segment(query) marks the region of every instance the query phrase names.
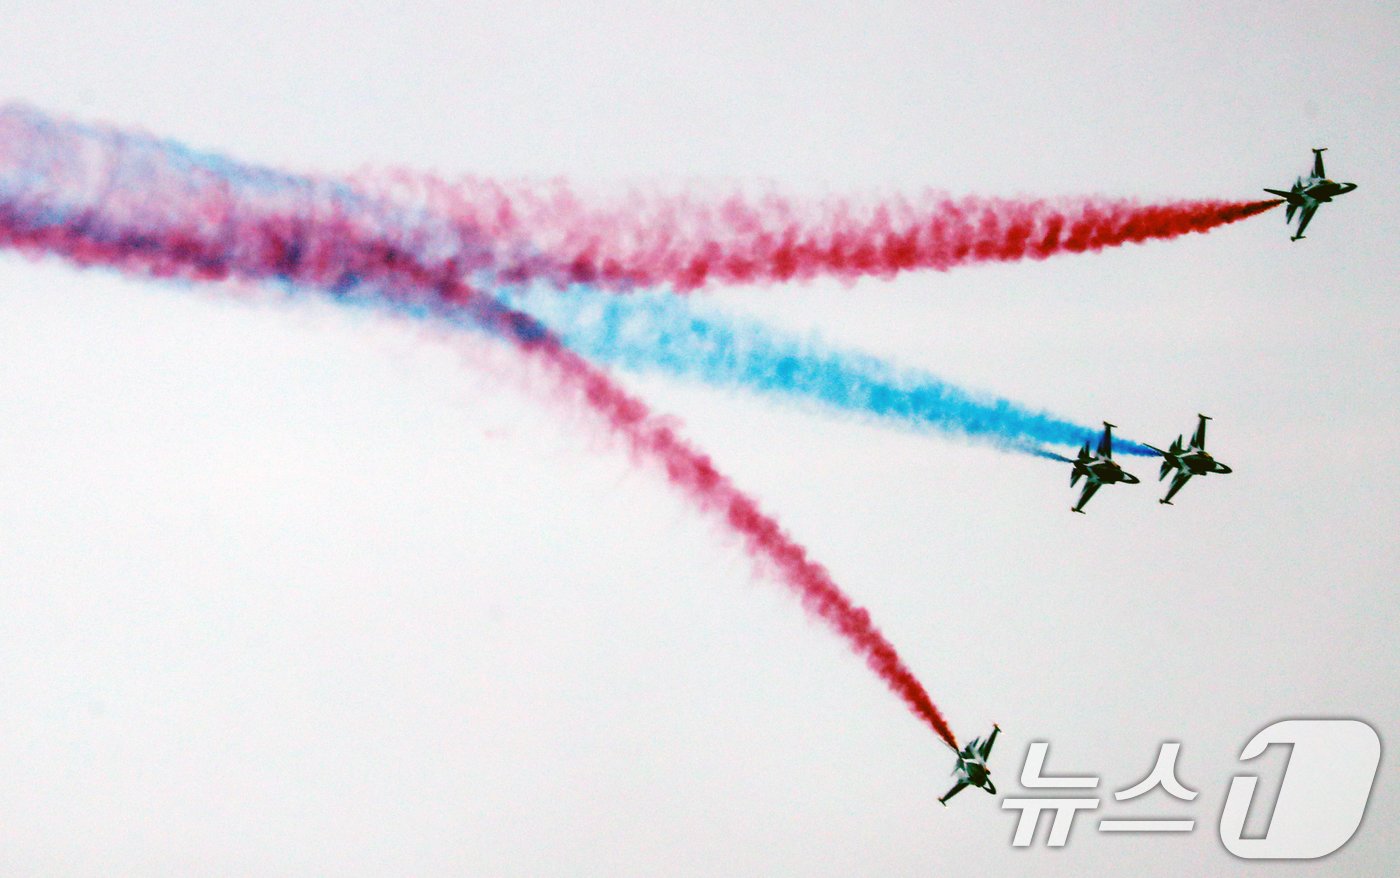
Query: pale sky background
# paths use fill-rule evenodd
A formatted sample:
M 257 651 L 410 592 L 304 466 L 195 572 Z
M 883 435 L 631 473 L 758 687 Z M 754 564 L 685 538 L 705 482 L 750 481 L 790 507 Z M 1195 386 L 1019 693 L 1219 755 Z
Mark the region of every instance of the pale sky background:
M 1106 488 L 1076 517 L 1066 467 L 655 378 L 623 377 L 749 490 L 871 611 L 964 739 L 1002 724 L 993 777 L 1011 794 L 1029 741 L 1050 740 L 1052 769 L 1103 776 L 1101 817 L 1191 816 L 1190 836 L 1104 836 L 1082 818 L 1065 850 L 1010 848 L 1015 815 L 974 789 L 942 808 L 952 756 L 837 640 L 752 567 L 733 540 L 579 418 L 526 390 L 504 347 L 318 302 L 270 303 L 246 289 L 145 283 L 0 253 L 0 872 L 10 875 L 974 875 L 1393 874 L 1400 865 L 1400 794 L 1386 753 L 1364 827 L 1343 851 L 1314 864 L 1248 864 L 1225 853 L 1215 829 L 1239 750 L 1259 728 L 1285 716 L 1364 718 L 1391 744 L 1397 733 L 1397 392 L 1400 19 L 1393 4 L 1155 4 L 983 10 L 934 4 L 518 3 L 37 4 L 2 1 L 0 97 L 89 121 L 110 121 L 280 168 L 338 174 L 385 163 L 455 174 L 624 180 L 770 180 L 796 193 L 945 188 L 956 193 L 1251 198 L 1291 183 L 1323 145 L 1332 177 L 1361 187 L 1318 213 L 1305 241 L 1291 244 L 1279 210 L 1204 236 L 1086 256 L 865 282 L 715 292 L 712 301 L 1064 415 L 1160 445 L 1211 413 L 1210 447 L 1236 474 L 1193 482 L 1166 508 L 1151 460 L 1128 464 L 1147 484 Z M 1179 776 L 1200 798 L 1112 803 L 1110 794 L 1145 777 L 1163 740 L 1183 741 Z

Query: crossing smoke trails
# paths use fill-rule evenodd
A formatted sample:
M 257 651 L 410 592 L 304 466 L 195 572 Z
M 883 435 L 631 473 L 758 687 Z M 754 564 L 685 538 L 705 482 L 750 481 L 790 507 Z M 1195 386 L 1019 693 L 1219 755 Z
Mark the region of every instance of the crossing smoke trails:
M 637 456 L 663 466 L 669 481 L 698 507 L 723 522 L 742 539 L 745 548 L 799 596 L 805 608 L 825 621 L 935 733 L 956 750 L 956 739 L 920 683 L 868 617 L 780 526 L 675 432 L 673 427 L 556 339 L 538 321 L 474 290 L 461 279 L 470 271 L 488 268 L 490 242 L 456 227 L 360 197 L 346 186 L 247 167 L 146 137 L 55 120 L 29 109 L 0 108 L 0 245 L 33 255 L 54 254 L 80 265 L 110 267 L 134 276 L 209 281 L 231 278 L 283 282 L 340 294 L 380 289 L 388 304 L 411 304 L 458 318 L 465 314 L 546 368 L 561 388 L 592 410 Z
M 502 261 L 502 280 L 545 280 L 557 287 L 583 283 L 613 290 L 665 285 L 684 293 L 711 284 L 762 284 L 827 276 L 849 281 L 868 276 L 887 278 L 908 270 L 945 270 L 974 263 L 1044 258 L 1202 232 L 1261 213 L 1282 202 L 1277 199 L 1254 201 L 1197 200 L 1144 205 L 1132 200 L 1097 198 L 1030 199 L 954 198 L 938 193 L 864 201 L 841 199 L 803 201 L 772 194 L 751 197 L 737 194 L 715 198 L 635 192 L 621 203 L 590 205 L 562 182 L 546 186 L 511 185 L 475 180 L 450 185 L 430 177 L 393 173 L 366 178 L 366 183 L 482 230 L 498 242 L 528 238 L 548 259 L 547 263 Z
M 918 370 L 898 368 L 876 357 L 830 347 L 814 337 L 803 338 L 780 332 L 760 322 L 724 315 L 699 303 L 669 295 L 646 293 L 618 296 L 577 287 L 560 294 L 538 289 L 503 293 L 505 301 L 545 323 L 565 345 L 593 361 L 613 364 L 629 370 L 660 372 L 723 387 L 735 387 L 801 401 L 918 430 L 934 430 L 1060 461 L 1066 458 L 1041 450 L 1040 443 L 1074 446 L 1097 439 L 1100 431 L 1029 409 L 1005 399 L 978 396 Z M 1148 447 L 1118 438 L 1114 450 L 1119 454 L 1157 457 Z

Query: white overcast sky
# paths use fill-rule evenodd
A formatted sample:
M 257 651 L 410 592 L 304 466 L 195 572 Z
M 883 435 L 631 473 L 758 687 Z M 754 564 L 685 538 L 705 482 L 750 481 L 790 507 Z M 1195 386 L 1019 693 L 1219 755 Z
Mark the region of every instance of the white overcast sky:
M 622 376 L 758 498 L 871 611 L 965 739 L 1002 724 L 994 777 L 1012 793 L 1028 741 L 1052 741 L 1052 768 L 1104 777 L 1105 817 L 1194 816 L 1190 837 L 1100 836 L 1086 820 L 1063 851 L 1011 850 L 1014 816 L 975 790 L 940 809 L 952 757 L 834 638 L 748 563 L 736 543 L 579 418 L 529 390 L 505 348 L 319 302 L 269 303 L 246 288 L 153 284 L 0 254 L 0 871 L 17 875 L 779 875 L 1224 874 L 1238 869 L 1214 831 L 1239 749 L 1264 724 L 1291 716 L 1358 716 L 1391 742 L 1397 733 L 1397 348 L 1400 20 L 1392 4 L 1083 5 L 648 3 L 0 3 L 0 99 L 145 130 L 272 167 L 337 174 L 386 163 L 448 174 L 618 180 L 769 180 L 798 193 L 938 188 L 960 193 L 1250 198 L 1290 182 L 1325 145 L 1331 175 L 1361 188 L 1318 213 L 1305 242 L 1290 243 L 1279 211 L 1203 236 L 1088 256 L 877 281 L 713 292 L 713 301 L 1092 424 L 1107 417 L 1132 437 L 1161 444 L 1212 414 L 1211 448 L 1236 474 L 1194 482 L 1165 508 L 1150 460 L 1130 463 L 1147 484 L 1106 489 L 1077 517 L 1065 467 L 663 380 Z M 1366 825 L 1345 850 L 1291 874 L 1393 874 L 1400 865 L 1400 793 L 1385 755 Z M 1145 776 L 1163 740 L 1182 741 L 1181 778 L 1200 798 L 1113 804 L 1108 794 Z

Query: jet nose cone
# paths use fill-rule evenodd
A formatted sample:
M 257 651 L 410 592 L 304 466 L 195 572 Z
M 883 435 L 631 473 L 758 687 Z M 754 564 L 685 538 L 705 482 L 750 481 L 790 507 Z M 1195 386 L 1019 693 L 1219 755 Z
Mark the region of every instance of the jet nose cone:
M 1222 463 L 1216 462 L 1216 472 L 1220 474 L 1228 474 L 1232 472 L 1232 468 Z
M 1127 484 L 1137 484 L 1140 480 L 1134 475 L 1125 471 L 1122 475 L 1122 481 Z

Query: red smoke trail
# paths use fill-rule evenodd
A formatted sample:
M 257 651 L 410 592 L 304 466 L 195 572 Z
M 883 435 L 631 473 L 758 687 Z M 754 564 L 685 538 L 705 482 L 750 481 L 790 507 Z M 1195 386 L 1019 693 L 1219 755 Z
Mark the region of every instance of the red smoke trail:
M 866 276 L 891 277 L 900 272 L 922 269 L 944 270 L 980 262 L 1038 259 L 1205 231 L 1261 213 L 1280 201 L 1183 201 L 1146 205 L 1130 200 L 1095 198 L 1029 200 L 949 197 L 932 193 L 916 199 L 894 198 L 863 203 L 840 199 L 807 203 L 773 195 L 751 198 L 733 195 L 717 199 L 634 193 L 620 203 L 589 205 L 562 182 L 544 188 L 470 180 L 455 186 L 399 172 L 367 178 L 368 185 L 382 184 L 398 199 L 413 199 L 497 240 L 529 241 L 534 258 L 513 254 L 497 258 L 505 279 L 543 279 L 560 286 L 581 282 L 618 289 L 664 283 L 684 292 L 713 283 L 768 283 L 828 276 L 850 281 Z
M 106 266 L 142 276 L 213 280 L 235 277 L 251 280 L 280 279 L 334 291 L 367 284 L 389 302 L 410 301 L 455 316 L 464 312 L 548 369 L 563 388 L 596 413 L 639 456 L 662 464 L 671 483 L 740 536 L 749 555 L 768 563 L 808 609 L 839 633 L 915 714 L 956 750 L 956 739 L 927 693 L 869 618 L 778 524 L 638 399 L 628 394 L 605 374 L 565 348 L 536 321 L 461 283 L 464 264 L 476 259 L 462 242 L 445 257 L 442 230 L 418 227 L 392 209 L 353 197 L 343 187 L 251 169 L 208 157 L 187 155 L 171 144 L 112 131 L 58 123 L 28 111 L 0 111 L 0 245 L 32 254 L 56 254 L 82 266 Z
M 748 553 L 774 565 L 780 579 L 798 594 L 806 608 L 831 626 L 889 687 L 954 750 L 959 749 L 954 735 L 924 689 L 882 633 L 874 626 L 867 611 L 855 605 L 821 566 L 752 500 L 715 469 L 708 457 L 689 446 L 665 422 L 650 413 L 642 402 L 626 393 L 601 372 L 550 338 L 526 346 L 557 373 L 563 384 L 580 389 L 590 405 L 604 417 L 613 429 L 625 437 L 634 452 L 664 463 L 669 480 L 703 509 L 717 515 L 743 538 Z

